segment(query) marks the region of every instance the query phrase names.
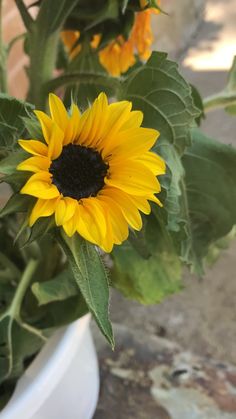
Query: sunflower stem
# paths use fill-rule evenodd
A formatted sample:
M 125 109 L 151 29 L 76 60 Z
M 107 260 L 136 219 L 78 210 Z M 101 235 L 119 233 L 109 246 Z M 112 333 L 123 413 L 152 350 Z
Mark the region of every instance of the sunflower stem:
M 236 92 L 231 92 L 223 91 L 221 92 L 216 94 L 208 97 L 203 100 L 204 110 L 206 112 L 212 111 L 216 109 L 219 109 L 224 108 L 228 106 L 236 105 Z
M 21 305 L 27 290 L 34 274 L 38 266 L 38 261 L 33 259 L 30 259 L 28 263 L 24 272 L 23 273 L 17 289 L 11 305 L 9 311 L 13 317 L 17 318 L 20 314 Z
M 57 55 L 57 50 L 59 39 L 59 31 L 55 31 L 47 37 L 42 36 L 40 29 L 36 22 L 30 34 L 29 41 L 29 47 L 30 65 L 28 69 L 28 74 L 30 85 L 27 99 L 32 103 L 39 109 L 44 110 L 46 105 L 47 92 L 43 89 L 43 85 L 52 78 L 53 72 L 55 66 Z

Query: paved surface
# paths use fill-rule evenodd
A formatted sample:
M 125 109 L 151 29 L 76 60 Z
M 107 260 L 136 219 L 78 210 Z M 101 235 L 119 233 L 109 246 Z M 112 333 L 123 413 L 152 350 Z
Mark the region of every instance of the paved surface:
M 101 391 L 99 403 L 94 419 L 168 419 L 236 419 L 236 386 L 235 375 L 236 353 L 236 311 L 235 307 L 236 291 L 236 243 L 234 242 L 228 250 L 224 251 L 212 269 L 206 273 L 206 277 L 201 281 L 189 274 L 185 276 L 185 290 L 177 295 L 171 296 L 158 306 L 144 307 L 134 302 L 125 300 L 119 293 L 114 291 L 112 295 L 111 314 L 115 329 L 117 347 L 114 353 L 109 350 L 94 327 L 94 333 L 101 366 Z M 183 57 L 184 67 L 182 71 L 191 83 L 195 84 L 204 96 L 214 93 L 224 87 L 227 77 L 224 67 L 230 62 L 233 49 L 232 39 L 235 45 L 236 33 L 236 7 L 235 0 L 209 0 L 206 4 L 207 8 L 206 19 L 200 26 L 190 48 Z M 203 124 L 202 130 L 223 142 L 236 144 L 236 120 L 221 111 L 211 113 Z M 224 56 L 218 53 L 224 50 Z

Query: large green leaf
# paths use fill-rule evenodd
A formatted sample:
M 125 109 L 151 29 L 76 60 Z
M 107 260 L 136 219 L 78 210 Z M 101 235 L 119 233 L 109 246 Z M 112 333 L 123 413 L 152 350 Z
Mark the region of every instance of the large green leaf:
M 68 18 L 65 23 L 66 29 L 78 29 L 82 32 L 100 25 L 106 21 L 111 20 L 115 21 L 119 16 L 119 0 L 77 0 L 77 7 L 74 9 L 72 14 Z M 99 34 L 99 31 L 95 32 Z
M 165 297 L 181 289 L 182 288 L 181 279 L 181 264 L 172 242 L 171 237 L 163 225 L 156 219 L 154 215 L 150 215 L 146 221 L 143 246 L 146 246 L 146 257 L 144 251 L 139 247 L 138 243 L 139 237 L 137 237 L 137 245 L 132 241 L 133 247 L 127 242 L 123 245 L 115 248 L 113 252 L 114 268 L 112 274 L 112 284 L 122 292 L 126 297 L 138 300 L 144 304 L 150 304 L 159 303 Z
M 63 238 L 60 242 L 67 257 L 75 279 L 84 298 L 100 329 L 113 348 L 114 342 L 112 329 L 108 314 L 109 306 L 109 287 L 107 275 L 105 267 L 94 245 L 82 239 L 79 235 L 75 235 L 71 238 L 67 237 L 63 233 Z
M 197 130 L 194 130 L 193 137 L 193 144 L 185 153 L 183 157 L 183 162 L 186 174 L 183 186 L 186 205 L 186 215 L 190 229 L 190 237 L 188 242 L 189 260 L 195 262 L 195 270 L 201 274 L 203 269 L 202 262 L 208 251 L 210 245 L 228 234 L 236 223 L 236 150 L 231 146 L 219 143 L 214 140 L 207 137 Z
M 42 282 L 35 282 L 32 286 L 32 291 L 37 299 L 39 305 L 44 305 L 56 301 L 62 301 L 74 296 L 78 294 L 78 287 L 70 269 L 66 269 L 51 280 Z
M 48 37 L 54 32 L 62 28 L 63 25 L 66 20 L 77 4 L 79 0 L 61 0 L 58 2 L 54 1 L 50 2 L 47 0 L 42 0 L 40 3 L 40 7 L 39 12 L 37 18 L 37 25 L 41 28 L 42 36 Z
M 177 64 L 167 59 L 167 54 L 154 52 L 146 64 L 140 67 L 131 73 L 123 83 L 119 97 L 132 101 L 134 109 L 142 110 L 144 114 L 144 126 L 155 128 L 159 130 L 162 136 L 181 153 L 191 141 L 191 136 L 189 131 L 189 127 L 194 124 L 194 120 L 199 115 L 199 110 L 194 106 L 192 96 L 191 87 L 178 72 Z
M 21 117 L 27 116 L 28 112 L 34 108 L 31 104 L 21 101 L 0 92 L 0 148 L 4 147 L 8 149 L 11 149 L 15 147 L 17 143 L 17 139 L 19 139 L 25 128 L 23 121 Z

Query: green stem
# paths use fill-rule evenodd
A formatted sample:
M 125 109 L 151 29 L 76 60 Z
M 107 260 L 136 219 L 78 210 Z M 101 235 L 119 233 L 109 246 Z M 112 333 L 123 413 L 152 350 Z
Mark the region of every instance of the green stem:
M 45 109 L 47 96 L 47 92 L 43 89 L 43 85 L 51 79 L 52 77 L 55 66 L 57 54 L 57 50 L 59 38 L 59 31 L 55 32 L 45 39 L 40 32 L 40 28 L 36 24 L 33 28 L 30 36 L 29 43 L 29 47 L 30 65 L 28 71 L 28 75 L 30 83 L 30 88 L 28 94 L 28 100 L 35 105 L 38 109 Z
M 16 5 L 18 9 L 24 24 L 29 31 L 33 23 L 33 20 L 29 12 L 28 11 L 27 7 L 25 5 L 23 0 L 15 0 Z
M 89 84 L 94 85 L 98 84 L 111 89 L 115 92 L 120 88 L 121 83 L 119 79 L 112 77 L 106 75 L 88 72 L 80 72 L 76 71 L 78 72 L 73 72 L 68 74 L 64 74 L 53 79 L 48 81 L 44 86 L 44 91 L 47 92 L 53 91 L 60 87 L 70 86 L 76 84 Z
M 38 265 L 38 261 L 33 259 L 31 259 L 26 267 L 26 268 L 22 276 L 15 294 L 10 307 L 9 310 L 9 314 L 10 314 L 15 318 L 19 317 L 20 313 L 21 305 L 26 292 L 32 279 L 32 277 L 35 272 Z
M 212 110 L 224 108 L 231 105 L 236 105 L 236 93 L 235 93 L 224 91 L 221 92 L 216 94 L 208 97 L 203 100 L 204 110 L 206 112 L 212 111 Z
M 7 58 L 6 47 L 4 44 L 2 34 L 2 22 L 3 18 L 2 13 L 2 6 L 3 0 L 0 0 L 0 87 L 1 91 L 5 93 L 8 91 L 7 82 Z

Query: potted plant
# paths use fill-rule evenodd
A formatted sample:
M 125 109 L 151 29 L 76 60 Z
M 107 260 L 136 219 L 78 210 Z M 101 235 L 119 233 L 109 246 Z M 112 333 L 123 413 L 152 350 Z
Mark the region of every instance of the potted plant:
M 91 418 L 95 408 L 98 389 L 98 376 L 96 358 L 88 329 L 89 311 L 109 344 L 114 348 L 114 339 L 109 316 L 109 286 L 117 287 L 125 296 L 147 304 L 159 303 L 165 296 L 182 289 L 182 269 L 185 264 L 199 274 L 203 275 L 206 258 L 220 239 L 230 233 L 235 223 L 236 187 L 236 150 L 204 136 L 199 127 L 205 112 L 217 106 L 227 107 L 228 111 L 235 112 L 235 63 L 232 68 L 226 90 L 203 102 L 197 90 L 182 78 L 175 63 L 167 59 L 166 53 L 151 52 L 152 36 L 150 21 L 151 15 L 161 12 L 157 2 L 151 0 L 105 1 L 65 0 L 61 2 L 41 0 L 37 2 L 34 15 L 22 0 L 15 0 L 16 5 L 25 25 L 24 41 L 29 60 L 27 70 L 29 88 L 26 100 L 21 102 L 7 94 L 6 56 L 9 47 L 0 42 L 1 65 L 0 72 L 0 158 L 1 181 L 10 185 L 12 194 L 0 212 L 0 287 L 1 291 L 0 316 L 0 402 L 2 419 L 20 417 L 29 418 Z

